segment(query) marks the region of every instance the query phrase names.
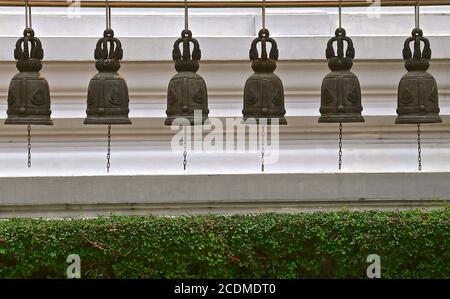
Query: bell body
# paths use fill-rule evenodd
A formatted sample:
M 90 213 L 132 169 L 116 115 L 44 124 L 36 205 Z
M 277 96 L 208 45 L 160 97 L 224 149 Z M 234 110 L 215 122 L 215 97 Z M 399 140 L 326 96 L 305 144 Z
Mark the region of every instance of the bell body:
M 7 118 L 4 124 L 25 125 L 52 125 L 50 105 L 50 92 L 47 80 L 38 73 L 42 67 L 43 52 L 42 45 L 39 39 L 35 37 L 34 31 L 30 28 L 26 28 L 23 33 L 24 36 L 17 41 L 14 52 L 14 56 L 17 61 L 16 65 L 19 73 L 14 76 L 11 81 L 8 92 L 8 101 Z
M 425 71 L 410 71 L 401 78 L 398 89 L 398 104 L 397 113 L 398 115 L 395 121 L 396 124 L 407 124 L 430 123 L 439 123 L 443 122 L 439 115 L 440 110 L 438 104 L 438 90 L 436 82 L 432 75 Z
M 319 123 L 364 122 L 364 119 L 361 114 L 363 109 L 361 105 L 361 91 L 359 81 L 355 74 L 348 70 L 341 70 L 337 71 L 333 71 L 326 75 L 322 83 L 321 92 L 321 104 L 320 111 L 321 115 L 319 119 Z
M 164 124 L 170 126 L 173 124 L 183 125 L 187 119 L 191 126 L 198 125 L 203 125 L 209 114 L 207 90 L 206 84 L 204 80 L 197 72 L 199 68 L 199 63 L 201 56 L 201 52 L 198 41 L 192 37 L 192 32 L 186 29 L 181 32 L 181 37 L 176 40 L 173 47 L 172 56 L 175 63 L 175 67 L 177 74 L 172 77 L 169 83 L 167 93 L 167 101 L 166 118 Z M 201 112 L 201 119 L 195 119 L 199 111 Z M 180 50 L 180 44 L 182 48 L 182 53 Z M 191 45 L 193 46 L 192 52 Z
M 284 88 L 281 80 L 274 72 L 276 68 L 276 62 L 278 59 L 278 50 L 276 41 L 270 37 L 270 32 L 264 28 L 259 31 L 257 38 L 252 41 L 249 53 L 249 57 L 252 62 L 252 68 L 254 72 L 247 80 L 244 87 L 243 106 L 243 120 L 246 121 L 253 118 L 257 124 L 263 122 L 268 125 L 277 124 L 272 122 L 275 118 L 279 125 L 286 125 L 288 120 L 284 117 L 286 112 L 284 102 Z M 269 54 L 267 52 L 267 44 L 271 45 Z M 260 53 L 258 53 L 257 44 L 260 44 Z
M 13 77 L 10 84 L 8 94 L 8 108 L 7 112 L 8 116 L 4 124 L 27 125 L 52 125 L 53 123 L 50 117 L 51 113 L 50 106 L 50 95 L 48 82 L 45 78 L 41 76 L 39 72 L 20 72 Z
M 244 121 L 250 119 L 255 119 L 257 123 L 260 123 L 260 119 L 266 119 L 267 124 L 271 124 L 271 119 L 278 119 L 278 123 L 285 126 L 287 122 L 284 116 L 286 112 L 284 105 L 284 91 L 282 82 L 280 78 L 272 72 L 269 71 L 265 72 L 257 71 L 248 78 L 245 84 L 244 93 L 243 111 L 242 112 Z
M 398 124 L 442 123 L 442 119 L 439 116 L 440 109 L 438 102 L 438 88 L 435 80 L 433 76 L 427 72 L 429 65 L 429 61 L 431 58 L 431 50 L 429 40 L 424 37 L 421 29 L 415 28 L 412 32 L 412 36 L 406 39 L 403 50 L 403 57 L 405 61 L 405 67 L 408 71 L 401 79 L 399 83 L 398 90 L 397 112 L 398 116 L 394 123 Z M 411 42 L 413 45 L 413 52 L 410 46 Z
M 328 65 L 331 71 L 323 80 L 321 88 L 321 102 L 320 111 L 321 115 L 318 121 L 320 123 L 335 123 L 358 122 L 364 122 L 364 118 L 361 114 L 363 108 L 361 104 L 361 90 L 359 81 L 356 75 L 350 71 L 353 65 L 353 61 L 355 54 L 352 40 L 346 36 L 346 32 L 342 27 L 335 30 L 335 36 L 328 41 L 326 51 L 326 57 L 328 60 Z M 344 43 L 348 44 L 345 52 L 344 50 Z M 336 41 L 336 53 L 333 45 Z
M 207 88 L 204 80 L 200 75 L 193 71 L 182 71 L 173 76 L 170 81 L 168 86 L 167 105 L 165 125 L 172 125 L 173 121 L 178 118 L 183 118 L 188 119 L 191 125 L 199 124 L 197 125 L 203 124 L 208 117 L 209 109 L 208 110 Z M 194 111 L 201 111 L 202 119 L 197 121 L 197 123 L 194 122 Z
M 83 124 L 131 124 L 131 120 L 128 118 L 129 110 L 129 98 L 127 85 L 125 80 L 116 72 L 98 72 L 90 81 L 88 89 L 87 111 L 86 109 L 87 116 Z
M 104 32 L 104 36 L 98 40 L 95 48 L 94 55 L 96 61 L 95 65 L 98 72 L 90 81 L 88 88 L 86 116 L 84 124 L 110 125 L 115 124 L 131 124 L 131 120 L 128 118 L 129 110 L 129 97 L 128 88 L 126 82 L 118 73 L 120 66 L 120 61 L 123 56 L 123 52 L 121 43 L 118 39 L 114 37 L 114 31 L 108 28 Z

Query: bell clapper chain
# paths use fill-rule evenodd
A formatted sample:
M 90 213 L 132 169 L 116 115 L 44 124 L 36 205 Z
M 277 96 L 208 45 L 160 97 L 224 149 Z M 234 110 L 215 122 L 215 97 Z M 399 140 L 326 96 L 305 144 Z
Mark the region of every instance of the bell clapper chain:
M 111 164 L 110 165 L 111 149 L 111 124 L 108 124 L 107 129 L 107 173 L 109 173 Z M 108 0 L 106 0 L 105 4 L 106 8 L 105 6 L 106 12 L 105 10 L 106 27 L 107 29 L 111 29 L 111 9 L 109 5 Z
M 266 130 L 266 126 L 264 123 L 261 127 L 261 172 L 264 172 L 265 168 L 265 144 Z
M 339 138 L 338 136 L 339 141 L 338 145 L 339 149 L 338 154 L 338 169 L 341 170 L 342 168 L 342 145 L 343 133 L 343 129 L 342 122 L 340 122 L 339 125 Z M 339 29 L 342 29 L 342 5 L 341 0 L 339 2 L 338 14 L 339 18 Z
M 420 123 L 418 123 L 417 126 L 417 135 L 418 155 L 418 171 L 422 171 L 422 166 L 421 147 L 421 134 Z M 416 1 L 415 10 L 415 27 L 418 29 L 420 26 L 420 5 L 419 0 Z
M 186 171 L 187 167 L 187 141 L 186 126 L 184 125 L 182 125 L 183 135 L 183 170 Z M 185 29 L 186 31 L 189 30 L 188 17 L 188 7 L 187 0 L 185 0 L 184 3 L 184 15 Z
M 111 124 L 109 124 L 107 128 L 107 173 L 111 172 L 110 171 L 110 161 L 111 143 Z
M 27 127 L 27 164 L 28 168 L 31 168 L 31 127 L 30 123 Z M 25 23 L 26 29 L 30 28 L 31 29 L 32 27 L 31 12 L 31 8 L 32 7 L 28 6 L 28 0 L 26 0 L 25 3 Z
M 265 140 L 266 130 L 266 126 L 264 123 L 261 127 L 261 156 L 260 160 L 261 166 L 261 172 L 264 172 L 265 170 Z M 262 5 L 261 16 L 262 14 L 262 28 L 265 29 L 266 29 L 265 18 L 266 16 L 265 15 L 266 11 L 265 0 L 263 0 Z
M 185 171 L 187 167 L 187 147 L 186 130 L 186 126 L 183 125 L 182 127 L 183 133 L 183 167 Z
M 338 161 L 338 165 L 340 171 L 342 167 L 342 146 L 343 132 L 343 128 L 342 123 L 339 123 L 339 144 Z
M 418 171 L 422 171 L 422 165 L 421 148 L 421 136 L 420 123 L 418 123 L 417 126 L 417 136 L 418 154 Z
M 32 167 L 31 166 L 31 125 L 28 125 L 27 128 L 27 139 L 28 143 L 27 147 L 28 151 L 28 168 Z

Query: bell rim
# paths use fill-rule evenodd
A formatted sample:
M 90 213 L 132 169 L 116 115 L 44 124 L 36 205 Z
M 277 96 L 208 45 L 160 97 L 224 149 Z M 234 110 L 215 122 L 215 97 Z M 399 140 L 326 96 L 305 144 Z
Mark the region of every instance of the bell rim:
M 255 119 L 256 121 L 255 125 L 256 124 L 259 125 L 260 123 L 260 119 L 266 119 L 266 125 L 271 126 L 275 125 L 274 123 L 273 125 L 271 119 L 278 119 L 278 125 L 288 125 L 287 121 L 285 117 L 260 117 L 244 116 L 242 119 L 242 120 L 241 124 L 245 124 L 245 120 L 246 121 L 249 119 Z
M 42 125 L 49 126 L 53 125 L 53 120 L 49 118 L 50 119 L 33 119 L 13 118 L 9 117 L 5 119 L 4 124 L 7 125 Z
M 420 116 L 414 115 L 416 116 L 397 116 L 395 120 L 395 124 L 413 124 L 430 123 L 428 124 L 435 123 L 441 123 L 443 122 L 441 117 L 437 115 L 429 116 Z
M 318 123 L 358 123 L 365 122 L 364 116 L 360 115 L 355 115 L 344 117 L 346 116 L 340 115 L 327 115 L 325 116 L 320 116 L 318 120 Z
M 208 115 L 204 116 L 202 116 L 202 122 L 200 123 L 195 122 L 194 120 L 194 116 L 186 116 L 181 115 L 177 116 L 174 116 L 166 117 L 164 123 L 165 126 L 171 126 L 173 125 L 173 121 L 179 118 L 183 118 L 188 120 L 189 121 L 189 125 L 187 126 L 197 126 L 204 125 L 206 121 L 207 120 L 209 119 Z M 183 126 L 183 124 L 178 124 L 179 126 Z
M 84 119 L 83 124 L 86 125 L 128 125 L 132 124 L 131 120 L 127 117 L 127 118 L 114 119 L 108 118 L 100 118 L 94 117 L 96 118 L 88 117 Z

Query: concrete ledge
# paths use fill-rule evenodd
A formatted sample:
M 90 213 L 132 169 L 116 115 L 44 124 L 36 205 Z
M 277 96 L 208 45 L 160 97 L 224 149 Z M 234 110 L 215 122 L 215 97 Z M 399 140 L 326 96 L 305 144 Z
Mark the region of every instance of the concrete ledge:
M 220 213 L 224 214 L 250 212 L 287 212 L 322 209 L 351 208 L 379 208 L 386 209 L 428 207 L 437 207 L 450 200 L 450 173 L 347 173 L 345 174 L 258 174 L 236 175 L 210 175 L 124 176 L 30 177 L 0 178 L 0 218 L 19 216 L 48 217 L 80 216 L 84 217 L 100 214 L 143 214 L 154 213 L 166 215 L 189 213 Z

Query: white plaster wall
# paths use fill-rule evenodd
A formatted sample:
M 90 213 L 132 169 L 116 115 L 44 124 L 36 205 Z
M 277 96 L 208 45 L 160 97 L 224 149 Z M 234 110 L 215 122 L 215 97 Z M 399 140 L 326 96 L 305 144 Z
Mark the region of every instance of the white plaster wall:
M 83 126 L 88 81 L 95 73 L 93 50 L 97 39 L 102 33 L 104 24 L 103 9 L 81 8 L 79 17 L 68 16 L 65 8 L 33 8 L 33 26 L 44 45 L 45 61 L 42 73 L 48 79 L 51 89 L 54 127 L 33 127 L 33 168 L 26 168 L 26 131 L 24 126 L 5 126 L 7 89 L 10 79 L 16 72 L 13 57 L 14 43 L 23 30 L 23 8 L 0 8 L 0 177 L 47 177 L 94 176 L 93 180 L 106 173 L 106 127 Z M 188 152 L 188 171 L 182 171 L 182 153 L 171 150 L 170 142 L 175 132 L 164 126 L 167 82 L 175 72 L 171 58 L 171 49 L 183 26 L 182 9 L 113 9 L 113 27 L 124 46 L 124 59 L 120 73 L 125 77 L 129 85 L 132 126 L 113 126 L 111 177 L 119 175 L 230 174 L 256 174 L 260 172 L 258 152 Z M 403 43 L 414 25 L 413 7 L 372 9 L 358 8 L 344 9 L 343 26 L 354 40 L 357 56 L 353 70 L 359 77 L 362 88 L 365 123 L 344 125 L 344 156 L 343 173 L 358 173 L 351 180 L 367 180 L 370 173 L 417 173 L 416 127 L 394 125 L 398 81 L 405 72 L 401 58 Z M 267 165 L 266 172 L 290 176 L 296 173 L 337 173 L 337 125 L 318 124 L 321 82 L 328 70 L 324 55 L 326 43 L 337 24 L 336 9 L 267 9 L 267 26 L 279 45 L 280 56 L 277 71 L 284 83 L 288 126 L 280 128 L 280 149 L 278 163 Z M 240 117 L 244 82 L 251 73 L 248 49 L 260 26 L 260 11 L 256 9 L 191 9 L 190 25 L 202 48 L 202 60 L 199 72 L 208 84 L 210 117 Z M 450 7 L 422 7 L 421 27 L 431 42 L 433 54 L 430 71 L 438 81 L 442 124 L 422 125 L 423 174 L 413 178 L 428 180 L 434 172 L 442 180 L 450 179 L 450 26 Z M 438 195 L 432 188 L 424 191 L 428 198 L 442 197 L 446 187 L 442 185 Z M 391 189 L 390 199 L 403 198 L 398 189 Z M 286 188 L 286 194 L 293 197 L 299 190 Z M 26 200 L 28 204 L 40 204 L 37 197 Z M 249 192 L 241 195 L 251 202 L 254 194 Z M 43 184 L 41 191 L 58 185 Z M 342 196 L 335 195 L 334 200 L 343 200 Z M 117 200 L 119 192 L 110 199 Z M 200 183 L 202 176 L 195 176 Z

